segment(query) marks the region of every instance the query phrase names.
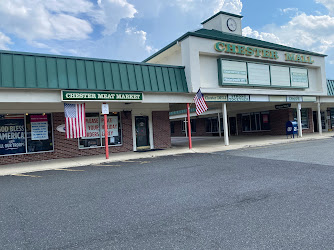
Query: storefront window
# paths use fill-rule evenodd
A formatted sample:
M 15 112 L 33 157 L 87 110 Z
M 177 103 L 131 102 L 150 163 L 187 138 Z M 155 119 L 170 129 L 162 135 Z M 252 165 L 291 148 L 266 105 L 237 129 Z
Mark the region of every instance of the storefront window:
M 32 114 L 26 115 L 20 114 L 18 115 L 8 114 L 6 115 L 0 115 L 0 155 L 6 155 L 19 154 L 52 151 L 53 149 L 52 119 L 51 114 Z
M 99 115 L 98 113 L 86 113 L 86 127 L 87 137 L 83 137 L 79 139 L 79 148 L 101 147 L 105 145 L 105 139 L 104 119 L 103 115 Z M 116 111 L 111 115 L 107 115 L 108 143 L 109 146 L 122 145 L 121 126 L 120 115 Z
M 218 117 L 208 117 L 210 118 L 206 118 L 206 132 L 209 133 L 218 133 L 219 131 Z M 221 126 L 221 132 L 223 132 L 223 120 L 224 119 L 220 118 Z
M 171 135 L 172 134 L 176 133 L 175 132 L 175 122 L 170 122 Z
M 53 150 L 52 125 L 52 123 L 51 114 L 47 114 L 43 115 L 30 115 L 26 116 L 27 139 L 27 151 L 30 152 L 34 152 L 49 151 Z
M 194 133 L 196 132 L 196 121 L 195 119 L 191 119 L 191 132 Z M 186 133 L 185 132 L 186 127 L 185 129 L 185 127 L 187 123 L 187 121 L 181 121 L 182 123 L 182 132 Z
M 263 131 L 270 130 L 269 112 L 257 112 L 259 113 L 254 113 L 242 114 L 242 128 L 244 132 L 251 131 Z
M 308 129 L 309 127 L 309 123 L 308 110 L 310 110 L 306 108 L 302 108 L 301 111 L 301 117 L 302 129 Z M 295 108 L 294 113 L 294 120 L 297 121 L 297 111 Z

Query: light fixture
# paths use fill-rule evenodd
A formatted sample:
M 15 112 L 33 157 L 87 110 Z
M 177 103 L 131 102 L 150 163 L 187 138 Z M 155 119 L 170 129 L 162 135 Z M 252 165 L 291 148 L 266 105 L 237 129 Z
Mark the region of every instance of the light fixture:
M 26 116 L 28 116 L 28 113 L 26 113 Z

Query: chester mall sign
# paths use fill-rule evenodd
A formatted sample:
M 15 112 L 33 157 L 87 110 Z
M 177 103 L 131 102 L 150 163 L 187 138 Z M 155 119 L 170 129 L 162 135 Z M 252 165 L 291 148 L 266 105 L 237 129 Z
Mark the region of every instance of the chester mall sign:
M 92 92 L 70 91 L 62 91 L 62 101 L 142 101 L 143 99 L 143 94 L 141 93 L 126 93 L 104 92 Z
M 216 42 L 214 45 L 214 49 L 218 52 L 222 52 L 239 55 L 253 56 L 258 57 L 276 60 L 277 59 L 279 58 L 278 53 L 278 51 L 267 49 L 253 47 L 221 42 Z M 285 61 L 297 62 L 304 63 L 313 64 L 314 62 L 311 56 L 289 53 L 285 53 Z

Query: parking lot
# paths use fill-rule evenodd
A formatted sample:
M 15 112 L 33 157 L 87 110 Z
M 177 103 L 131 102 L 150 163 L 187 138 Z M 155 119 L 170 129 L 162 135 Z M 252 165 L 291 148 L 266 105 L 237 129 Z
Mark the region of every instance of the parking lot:
M 213 249 L 332 249 L 334 242 L 333 232 L 334 202 L 334 162 L 331 158 L 334 146 L 334 139 L 321 140 L 202 154 L 187 154 L 118 162 L 74 168 L 0 177 L 0 217 L 0 245 L 5 249 Z

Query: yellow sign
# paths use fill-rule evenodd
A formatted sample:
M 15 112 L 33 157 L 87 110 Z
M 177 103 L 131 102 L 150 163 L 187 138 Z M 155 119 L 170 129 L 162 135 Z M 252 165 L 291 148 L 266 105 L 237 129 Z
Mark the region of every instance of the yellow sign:
M 311 56 L 301 55 L 299 54 L 285 53 L 285 61 L 299 62 L 304 63 L 312 64 L 315 62 L 313 61 Z
M 218 42 L 216 43 L 215 43 L 214 47 L 217 52 L 222 52 L 234 54 L 238 55 L 242 55 L 259 57 L 271 59 L 279 59 L 278 52 L 274 50 L 264 49 L 248 46 L 238 45 L 230 43 Z

